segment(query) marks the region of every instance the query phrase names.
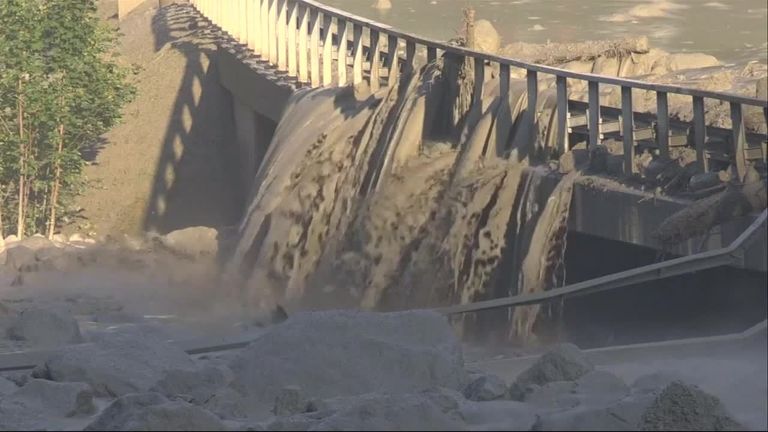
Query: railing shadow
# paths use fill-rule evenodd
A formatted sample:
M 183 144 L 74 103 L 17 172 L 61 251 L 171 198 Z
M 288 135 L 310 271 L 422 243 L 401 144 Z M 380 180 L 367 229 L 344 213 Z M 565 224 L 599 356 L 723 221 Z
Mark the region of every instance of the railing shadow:
M 211 25 L 201 19 L 189 5 L 173 4 L 159 9 L 152 24 L 156 51 L 170 44 L 169 48 L 184 55 L 186 64 L 158 159 L 143 224 L 144 230 L 162 233 L 191 226 L 223 227 L 236 224 L 240 215 L 243 197 L 236 174 L 237 170 L 233 160 L 235 137 L 230 94 L 220 86 L 215 58 L 217 34 Z

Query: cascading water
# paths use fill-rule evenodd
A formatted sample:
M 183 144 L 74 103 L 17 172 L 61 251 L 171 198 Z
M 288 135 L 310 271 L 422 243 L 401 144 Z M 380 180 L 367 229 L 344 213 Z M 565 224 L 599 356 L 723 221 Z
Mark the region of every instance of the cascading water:
M 499 97 L 498 72 L 487 69 L 483 95 L 468 95 L 463 66 L 448 58 L 424 67 L 375 95 L 361 88 L 305 90 L 294 96 L 279 125 L 256 180 L 257 187 L 241 227 L 241 238 L 230 264 L 231 273 L 239 278 L 248 310 L 262 310 L 280 303 L 292 308 L 356 307 L 388 310 L 464 303 L 517 293 L 553 288 L 562 254 L 574 174 L 567 177 L 544 206 L 540 201 L 537 184 L 541 179 L 529 172 L 532 149 L 550 141 L 555 132 L 550 126 L 554 110 L 548 97 L 540 97 L 536 131 L 529 130 L 525 82 L 511 81 L 508 101 Z M 525 340 L 536 318 L 536 307 L 516 309 L 510 334 Z

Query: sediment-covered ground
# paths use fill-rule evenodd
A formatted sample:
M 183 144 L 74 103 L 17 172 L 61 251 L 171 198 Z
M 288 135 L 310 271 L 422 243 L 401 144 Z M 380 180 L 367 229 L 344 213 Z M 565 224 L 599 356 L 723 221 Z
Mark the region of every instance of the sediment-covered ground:
M 586 354 L 569 344 L 554 347 L 523 372 L 498 376 L 489 373 L 483 361 L 466 364 L 460 343 L 445 317 L 429 311 L 381 313 L 342 311 L 300 313 L 251 334 L 254 342 L 244 348 L 189 356 L 170 340 L 180 340 L 172 324 L 129 313 L 126 299 L 92 288 L 88 294 L 73 294 L 55 308 L 55 294 L 35 292 L 35 305 L 13 302 L 3 304 L 2 340 L 48 348 L 33 370 L 0 371 L 0 430 L 37 429 L 62 430 L 608 430 L 736 430 L 764 428 L 765 371 L 757 365 L 765 364 L 764 351 L 733 352 L 733 359 L 711 365 L 704 359 L 688 358 L 683 369 L 663 357 L 653 364 L 612 367 L 594 366 Z M 95 311 L 94 320 L 111 326 L 97 329 L 81 315 Z M 103 263 L 90 265 L 112 269 L 112 283 L 123 280 L 114 274 L 115 266 Z M 154 310 L 172 311 L 177 305 L 154 304 Z M 739 389 L 729 391 L 723 381 L 740 382 Z M 724 374 L 718 386 L 712 379 L 713 369 Z M 30 280 L 22 285 L 33 291 L 41 282 Z M 9 358 L 0 354 L 0 368 L 7 366 Z M 740 368 L 738 360 L 757 367 Z

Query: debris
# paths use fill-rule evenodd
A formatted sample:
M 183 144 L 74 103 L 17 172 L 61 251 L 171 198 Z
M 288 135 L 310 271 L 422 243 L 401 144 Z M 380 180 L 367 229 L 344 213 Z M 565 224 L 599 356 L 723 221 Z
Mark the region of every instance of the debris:
M 459 343 L 445 318 L 437 313 L 425 311 L 412 311 L 383 314 L 351 311 L 329 311 L 298 314 L 281 324 L 273 327 L 238 355 L 230 365 L 235 377 L 232 387 L 251 401 L 251 405 L 267 412 L 273 408 L 275 398 L 287 383 L 299 383 L 308 399 L 344 396 L 374 392 L 406 392 L 437 386 L 458 389 L 462 387 L 466 379 Z
M 495 375 L 481 375 L 473 380 L 470 384 L 466 386 L 463 393 L 466 398 L 473 401 L 489 401 L 504 398 L 508 392 L 507 384 L 502 379 Z
M 666 386 L 643 415 L 640 429 L 651 431 L 682 430 L 698 430 L 719 431 L 744 430 L 743 426 L 736 422 L 726 411 L 719 399 L 702 391 L 698 387 L 686 384 L 681 381 L 675 381 Z
M 574 344 L 561 344 L 554 349 L 544 354 L 529 368 L 520 374 L 510 388 L 510 395 L 513 400 L 524 400 L 527 390 L 530 385 L 542 386 L 546 384 L 561 381 L 574 381 L 594 370 L 594 366 Z
M 79 343 L 83 341 L 77 321 L 69 313 L 53 308 L 42 308 L 34 307 L 21 312 L 16 319 L 7 330 L 8 337 L 14 340 L 26 341 L 38 347 L 53 347 Z
M 85 383 L 61 383 L 38 379 L 32 379 L 10 396 L 12 400 L 23 403 L 28 407 L 47 414 L 64 417 L 71 417 L 79 415 L 88 415 L 94 413 L 96 409 L 93 400 L 93 390 Z
M 85 430 L 99 431 L 128 430 L 159 431 L 181 430 L 200 431 L 214 431 L 227 430 L 221 420 L 211 413 L 201 408 L 182 401 L 169 401 L 159 394 L 155 393 L 137 393 L 123 396 L 111 403 Z
M 195 365 L 191 358 L 183 351 L 156 337 L 137 334 L 115 334 L 94 343 L 66 347 L 51 355 L 45 362 L 43 366 L 44 371 L 52 380 L 60 382 L 86 382 L 92 386 L 98 396 L 118 396 L 148 390 L 164 376 L 164 372 L 173 369 L 193 369 Z

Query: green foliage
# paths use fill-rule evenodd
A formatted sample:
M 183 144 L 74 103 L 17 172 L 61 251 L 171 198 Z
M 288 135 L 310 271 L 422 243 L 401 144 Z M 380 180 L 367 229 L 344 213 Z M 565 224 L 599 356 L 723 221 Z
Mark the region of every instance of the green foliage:
M 58 220 L 79 188 L 84 164 L 82 152 L 120 119 L 121 109 L 132 98 L 134 89 L 126 81 L 129 71 L 116 63 L 112 55 L 116 41 L 116 33 L 97 20 L 95 0 L 0 0 L 0 235 L 23 234 L 31 231 L 53 233 Z

